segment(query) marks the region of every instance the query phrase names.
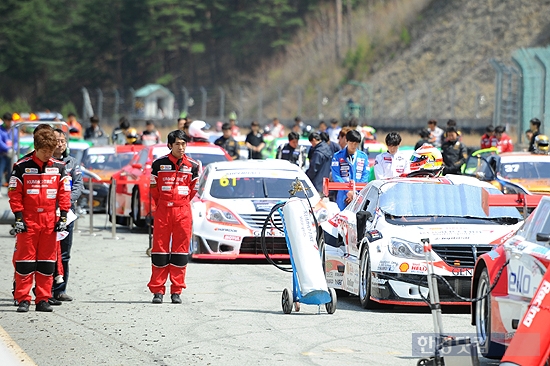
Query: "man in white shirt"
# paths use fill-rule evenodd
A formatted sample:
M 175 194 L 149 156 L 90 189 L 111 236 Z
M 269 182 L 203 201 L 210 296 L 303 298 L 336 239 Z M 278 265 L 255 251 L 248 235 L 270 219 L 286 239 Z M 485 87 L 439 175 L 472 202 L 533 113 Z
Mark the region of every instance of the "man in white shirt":
M 428 121 L 428 130 L 429 128 L 431 134 L 429 142 L 434 146 L 440 148 L 443 142 L 443 136 L 444 132 L 442 128 L 437 127 L 437 121 L 433 119 L 432 119 Z
M 398 176 L 405 172 L 408 161 L 404 156 L 398 153 L 399 147 L 402 140 L 398 132 L 391 132 L 385 137 L 385 142 L 387 146 L 387 152 L 378 155 L 375 160 L 374 167 L 375 179 L 383 179 Z

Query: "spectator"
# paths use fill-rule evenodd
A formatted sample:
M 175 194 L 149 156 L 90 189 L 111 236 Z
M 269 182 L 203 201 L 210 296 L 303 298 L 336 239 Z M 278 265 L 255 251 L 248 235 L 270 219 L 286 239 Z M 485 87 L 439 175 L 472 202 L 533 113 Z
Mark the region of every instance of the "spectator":
M 455 127 L 457 131 L 459 141 L 462 141 L 462 136 L 461 132 L 458 128 L 457 126 L 457 122 L 454 120 L 450 119 L 447 121 L 447 125 L 446 129 L 450 127 Z M 447 139 L 446 132 L 444 135 L 443 142 Z
M 447 139 L 441 148 L 444 166 L 443 175 L 450 174 L 461 174 L 461 167 L 466 161 L 468 156 L 466 147 L 463 143 L 458 140 L 458 133 L 455 127 L 449 127 L 446 132 Z
M 273 118 L 272 123 L 266 127 L 270 128 L 269 129 L 269 134 L 274 138 L 280 138 L 284 136 L 284 127 L 280 122 L 278 118 Z
M 322 119 L 319 123 L 317 132 L 322 133 L 322 132 L 326 132 L 327 129 L 327 125 Z
M 339 133 L 338 136 L 338 140 L 337 142 L 340 147 L 340 150 L 345 148 L 347 145 L 347 139 L 346 141 L 347 132 L 351 131 L 351 128 L 347 127 L 342 128 Z
M 231 127 L 232 135 L 233 137 L 237 137 L 241 134 L 240 132 L 240 128 L 236 125 L 238 124 L 237 120 L 237 116 L 235 112 L 231 112 L 229 115 L 229 123 Z
M 428 121 L 428 123 L 427 127 L 430 131 L 431 136 L 430 138 L 430 142 L 433 146 L 437 147 L 441 147 L 444 132 L 441 128 L 437 127 L 437 121 L 433 119 L 432 119 Z
M 294 119 L 294 124 L 292 128 L 291 129 L 292 132 L 295 132 L 299 134 L 300 135 L 302 135 L 303 130 L 305 126 L 300 116 L 296 116 Z
M 480 145 L 481 149 L 491 148 L 492 147 L 496 147 L 498 143 L 498 141 L 496 137 L 495 136 L 495 129 L 492 125 L 488 125 L 485 130 L 485 134 L 481 136 L 481 141 Z
M 287 160 L 297 165 L 302 168 L 305 162 L 306 154 L 306 150 L 304 146 L 299 145 L 299 140 L 300 136 L 295 132 L 291 131 L 288 135 L 288 143 L 282 146 L 279 146 L 277 150 L 276 157 L 278 159 Z
M 497 140 L 497 148 L 499 153 L 510 152 L 514 151 L 513 144 L 511 139 L 505 132 L 505 127 L 500 125 L 495 128 L 495 137 Z
M 84 136 L 84 139 L 91 140 L 91 139 L 95 139 L 107 137 L 106 133 L 104 131 L 99 125 L 99 118 L 95 115 L 90 118 L 91 127 L 86 128 Z
M 74 113 L 69 113 L 67 117 L 67 119 L 66 123 L 68 124 L 69 130 L 69 134 L 70 136 L 75 138 L 82 139 L 82 127 L 80 123 L 78 122 Z
M 251 131 L 247 134 L 245 142 L 247 147 L 249 150 L 249 159 L 262 159 L 261 151 L 265 147 L 265 143 L 262 135 L 259 130 L 259 124 L 256 120 L 251 123 Z
M 326 142 L 322 140 L 319 133 L 315 132 L 309 135 L 309 140 L 311 143 L 313 151 L 314 150 L 310 159 L 310 163 L 306 173 L 317 191 L 322 195 L 323 189 L 323 178 L 329 177 L 331 172 L 332 150 Z
M 533 152 L 535 148 L 535 144 L 534 144 L 536 136 L 540 135 L 540 130 L 541 122 L 538 118 L 534 118 L 530 120 L 530 130 L 532 131 L 532 135 L 530 141 L 528 150 L 529 152 Z
M 329 135 L 325 132 L 321 132 L 320 135 L 321 139 L 325 142 L 330 146 L 333 153 L 333 154 L 341 150 L 342 148 L 339 144 L 334 142 L 330 141 Z
M 8 176 L 11 172 L 12 160 L 13 155 L 14 155 L 12 139 L 11 138 L 12 116 L 10 113 L 5 113 L 2 118 L 4 123 L 0 127 L 0 188 L 3 184 L 3 182 L 8 183 Z M 2 195 L 0 192 L 0 198 Z
M 339 125 L 339 124 L 338 120 L 333 118 L 330 122 L 331 126 L 327 128 L 327 132 L 331 141 L 338 143 L 339 141 L 339 134 L 342 128 Z
M 161 138 L 160 134 L 152 120 L 147 120 L 146 123 L 146 129 L 142 132 L 141 136 L 141 140 L 143 145 L 148 146 L 160 143 L 161 139 Z
M 347 143 L 345 148 L 334 154 L 332 158 L 331 168 L 333 181 L 345 183 L 353 181 L 360 183 L 368 181 L 369 175 L 368 157 L 365 153 L 358 149 L 361 142 L 361 136 L 359 132 L 355 130 L 351 130 L 346 133 L 346 139 Z M 348 191 L 342 190 L 337 192 L 336 202 L 341 211 L 351 202 L 355 195 L 355 191 Z
M 79 164 L 77 164 L 76 159 L 68 154 L 67 149 L 67 135 L 60 129 L 55 129 L 54 131 L 57 138 L 57 146 L 53 153 L 54 158 L 65 163 L 65 168 L 72 181 L 70 198 L 71 204 L 71 208 L 74 212 L 76 208 L 76 203 L 83 191 L 82 175 Z M 50 305 L 55 303 L 59 305 L 58 301 L 73 301 L 72 297 L 67 294 L 66 290 L 69 277 L 69 263 L 73 237 L 74 220 L 67 227 L 68 234 L 64 239 L 60 241 L 61 257 L 61 262 L 63 270 L 63 281 L 60 283 L 54 283 L 52 289 L 53 300 L 49 299 Z M 58 275 L 57 271 L 54 271 L 54 279 Z
M 126 142 L 127 132 L 130 127 L 130 123 L 126 116 L 122 116 L 119 120 L 119 126 L 113 130 L 111 138 L 114 145 L 115 144 L 122 145 L 126 144 Z
M 382 179 L 389 178 L 401 175 L 407 167 L 407 160 L 402 155 L 398 155 L 399 147 L 402 141 L 401 136 L 396 132 L 391 132 L 386 135 L 385 142 L 387 146 L 387 152 L 380 154 L 376 156 L 373 168 L 374 169 L 375 179 Z
M 414 150 L 416 150 L 420 147 L 425 144 L 429 144 L 431 134 L 429 129 L 425 128 L 424 128 L 420 130 L 419 134 L 420 138 L 415 145 Z
M 239 145 L 235 140 L 232 135 L 231 129 L 231 125 L 228 123 L 224 123 L 222 126 L 222 136 L 215 140 L 214 144 L 219 146 L 223 148 L 228 154 L 232 160 L 238 160 L 240 155 L 239 154 Z

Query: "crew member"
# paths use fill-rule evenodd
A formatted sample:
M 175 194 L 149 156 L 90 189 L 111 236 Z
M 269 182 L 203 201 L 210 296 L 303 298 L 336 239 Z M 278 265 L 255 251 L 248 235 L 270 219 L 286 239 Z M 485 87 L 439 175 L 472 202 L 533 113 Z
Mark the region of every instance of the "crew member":
M 306 172 L 306 174 L 320 195 L 323 191 L 323 178 L 327 178 L 330 176 L 331 168 L 331 162 L 333 154 L 332 148 L 324 141 L 322 139 L 319 133 L 315 132 L 310 134 L 308 138 L 311 143 L 313 152 L 311 157 L 309 166 Z
M 495 130 L 494 126 L 490 125 L 488 125 L 485 130 L 485 134 L 481 136 L 480 147 L 481 149 L 485 149 L 493 147 L 496 147 L 498 144 L 498 140 L 495 136 Z
M 387 146 L 387 152 L 377 155 L 375 161 L 373 169 L 374 169 L 375 179 L 383 179 L 398 176 L 404 172 L 407 166 L 407 160 L 401 155 L 398 152 L 402 139 L 398 132 L 391 132 L 386 135 L 385 142 Z
M 468 157 L 467 150 L 465 146 L 458 138 L 458 133 L 455 127 L 449 127 L 446 131 L 447 140 L 445 142 L 441 147 L 441 151 L 443 159 L 444 166 L 443 175 L 450 174 L 461 174 L 461 167 L 466 161 Z
M 495 128 L 495 137 L 497 140 L 497 148 L 499 153 L 509 152 L 513 152 L 514 150 L 512 139 L 511 140 L 510 136 L 505 133 L 505 126 L 500 125 Z
M 363 152 L 358 149 L 361 142 L 361 136 L 359 132 L 355 130 L 351 130 L 346 133 L 346 139 L 347 143 L 346 147 L 333 155 L 331 166 L 332 176 L 333 181 L 345 183 L 353 180 L 358 183 L 367 182 L 369 177 L 368 156 Z M 349 204 L 354 197 L 355 191 L 350 191 L 341 190 L 337 192 L 336 202 L 341 211 Z
M 72 183 L 70 198 L 71 204 L 71 209 L 75 210 L 77 201 L 82 193 L 83 189 L 82 175 L 79 164 L 77 164 L 76 159 L 67 153 L 67 135 L 60 129 L 54 129 L 57 141 L 57 145 L 53 155 L 55 159 L 59 160 L 65 163 L 65 171 L 70 175 Z M 73 235 L 74 221 L 67 226 L 68 235 L 64 239 L 60 241 L 61 257 L 61 261 L 63 269 L 63 283 L 54 283 L 52 290 L 53 298 L 59 301 L 73 301 L 72 297 L 66 294 L 66 290 L 69 276 L 69 264 Z M 56 272 L 54 277 L 58 276 Z
M 68 124 L 69 128 L 69 132 L 70 136 L 78 139 L 82 139 L 82 127 L 80 123 L 78 122 L 74 113 L 69 113 L 68 116 L 66 123 Z
M 148 146 L 160 143 L 161 139 L 161 136 L 154 123 L 152 120 L 147 120 L 146 123 L 146 129 L 142 132 L 141 137 L 142 144 Z
M 249 159 L 262 159 L 262 151 L 265 146 L 265 143 L 262 135 L 259 131 L 259 124 L 256 120 L 251 123 L 251 131 L 247 135 L 245 141 L 246 146 L 249 150 Z
M 188 138 L 182 130 L 176 130 L 168 133 L 168 148 L 172 151 L 168 154 L 155 160 L 152 165 L 150 189 L 152 197 L 157 209 L 155 213 L 155 227 L 151 254 L 152 266 L 152 274 L 148 286 L 150 290 L 154 295 L 152 302 L 156 304 L 162 303 L 165 292 L 165 285 L 169 274 L 171 283 L 170 291 L 172 303 L 178 304 L 182 302 L 180 296 L 182 289 L 186 288 L 185 279 L 189 248 L 192 231 L 192 216 L 190 202 L 196 193 L 196 185 L 201 167 L 199 162 L 190 158 L 185 154 Z
M 279 147 L 276 154 L 277 159 L 287 160 L 297 165 L 302 168 L 305 162 L 306 154 L 305 148 L 299 144 L 299 139 L 300 137 L 298 133 L 292 131 L 288 135 L 288 142 L 284 145 Z
M 229 123 L 224 123 L 222 126 L 222 136 L 215 140 L 214 144 L 219 146 L 223 148 L 233 160 L 238 160 L 240 155 L 239 152 L 239 145 L 235 140 L 232 135 L 231 126 Z
M 48 301 L 51 295 L 57 250 L 57 232 L 67 230 L 67 213 L 70 208 L 71 178 L 66 172 L 64 163 L 52 158 L 57 144 L 56 134 L 51 130 L 44 129 L 37 132 L 34 136 L 35 151 L 32 156 L 19 160 L 14 166 L 10 180 L 8 193 L 10 200 L 10 206 L 16 218 L 14 229 L 17 234 L 14 254 L 15 272 L 15 287 L 14 298 L 19 304 L 17 312 L 28 312 L 31 298 L 30 291 L 35 280 L 35 296 L 36 311 L 52 312 L 52 308 Z M 60 211 L 59 220 L 56 215 L 57 206 Z
M 538 118 L 534 118 L 530 120 L 530 129 L 532 132 L 528 150 L 529 152 L 533 152 L 535 149 L 535 138 L 540 134 L 540 130 L 541 122 Z

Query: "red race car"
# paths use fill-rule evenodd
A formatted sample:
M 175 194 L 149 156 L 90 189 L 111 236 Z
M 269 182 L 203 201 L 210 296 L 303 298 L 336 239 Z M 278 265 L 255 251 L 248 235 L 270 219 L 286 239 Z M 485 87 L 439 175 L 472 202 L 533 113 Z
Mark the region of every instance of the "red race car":
M 141 227 L 145 226 L 147 217 L 154 209 L 150 194 L 149 188 L 152 162 L 156 159 L 169 153 L 170 151 L 166 144 L 158 144 L 146 147 L 136 155 L 130 163 L 119 171 L 112 175 L 112 180 L 116 180 L 116 223 L 122 225 L 128 225 L 132 224 Z M 224 161 L 231 161 L 232 159 L 223 148 L 208 142 L 189 142 L 187 146 L 185 153 L 190 157 L 201 162 L 203 168 L 207 165 L 213 162 Z M 108 212 L 111 213 L 110 207 Z

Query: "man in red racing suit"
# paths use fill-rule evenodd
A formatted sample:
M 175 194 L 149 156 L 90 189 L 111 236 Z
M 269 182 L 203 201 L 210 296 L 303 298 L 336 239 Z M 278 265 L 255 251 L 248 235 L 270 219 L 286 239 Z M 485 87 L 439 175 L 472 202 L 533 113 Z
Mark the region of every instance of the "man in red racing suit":
M 170 291 L 172 303 L 181 304 L 180 294 L 183 288 L 186 288 L 185 278 L 189 247 L 192 231 L 192 216 L 190 203 L 196 192 L 195 186 L 198 179 L 200 168 L 200 163 L 184 155 L 188 138 L 182 130 L 176 130 L 167 135 L 168 147 L 172 150 L 169 154 L 159 158 L 153 162 L 150 187 L 152 197 L 157 208 L 155 213 L 153 242 L 151 254 L 152 266 L 152 274 L 148 287 L 154 295 L 152 302 L 158 304 L 162 303 L 165 290 L 165 284 L 169 274 L 171 283 Z
M 67 213 L 70 208 L 71 178 L 66 173 L 65 164 L 52 158 L 53 152 L 57 144 L 56 136 L 53 131 L 44 129 L 36 133 L 34 137 L 35 152 L 29 157 L 23 158 L 14 164 L 14 168 L 10 179 L 8 191 L 10 206 L 15 216 L 16 246 L 13 259 L 15 264 L 15 288 L 14 297 L 19 303 L 18 312 L 27 312 L 29 308 L 31 297 L 29 293 L 35 279 L 36 311 L 52 312 L 52 308 L 48 303 L 51 293 L 57 250 L 57 232 L 66 230 Z M 57 206 L 60 211 L 60 218 L 57 220 L 56 211 Z

